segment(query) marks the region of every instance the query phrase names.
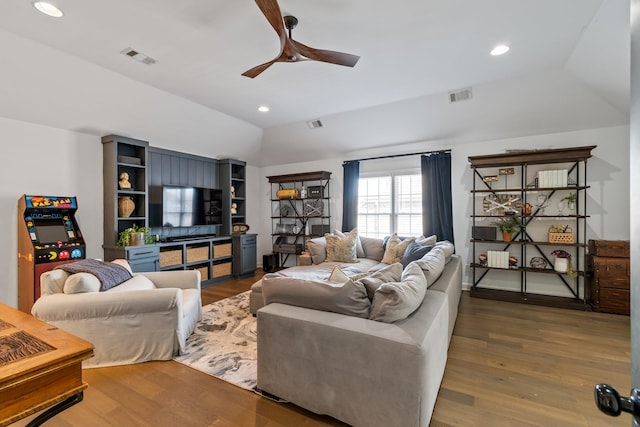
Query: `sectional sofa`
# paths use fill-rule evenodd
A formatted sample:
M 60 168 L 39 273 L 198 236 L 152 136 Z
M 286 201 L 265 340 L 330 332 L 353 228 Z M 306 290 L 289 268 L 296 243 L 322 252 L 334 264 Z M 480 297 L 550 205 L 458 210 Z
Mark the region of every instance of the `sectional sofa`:
M 322 260 L 313 244 L 307 245 L 314 263 L 284 270 L 274 275 L 265 275 L 252 289 L 252 306 L 256 311 L 258 322 L 258 388 L 316 413 L 328 415 L 354 426 L 428 426 L 430 421 L 447 360 L 447 352 L 454 326 L 461 292 L 462 276 L 461 260 L 448 242 L 440 242 L 421 258 L 402 265 L 381 263 L 386 252 L 382 242 L 361 238 L 364 256 L 351 263 Z M 344 283 L 334 284 L 335 267 L 340 267 L 347 279 Z M 392 270 L 402 272 L 399 278 L 382 286 L 379 279 L 388 280 Z M 406 309 L 399 301 L 405 298 L 417 304 Z M 381 304 L 380 297 L 388 287 L 395 287 Z M 371 300 L 372 293 L 368 285 L 377 283 Z M 321 287 L 322 291 L 314 295 L 314 287 Z M 389 308 L 392 316 L 380 313 Z M 379 320 L 370 319 L 374 312 Z M 302 293 L 297 293 L 296 282 Z

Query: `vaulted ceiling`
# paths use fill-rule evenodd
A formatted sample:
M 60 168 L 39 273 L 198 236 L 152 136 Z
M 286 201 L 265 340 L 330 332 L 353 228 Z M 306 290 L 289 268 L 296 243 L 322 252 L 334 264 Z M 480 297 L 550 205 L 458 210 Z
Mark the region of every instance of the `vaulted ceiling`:
M 108 1 L 58 0 L 54 1 L 66 14 L 57 20 L 38 13 L 27 0 L 5 0 L 0 6 L 0 46 L 5 53 L 0 73 L 0 115 L 99 135 L 110 132 L 126 133 L 133 137 L 158 139 L 162 145 L 206 155 L 242 157 L 257 165 L 297 162 L 422 141 L 445 144 L 627 124 L 629 107 L 629 0 L 404 0 L 388 2 L 365 0 L 280 0 L 281 11 L 299 18 L 292 37 L 308 46 L 351 53 L 362 57 L 354 69 L 319 62 L 277 63 L 253 80 L 240 74 L 250 68 L 273 59 L 279 52 L 279 38 L 252 0 L 112 0 Z M 450 104 L 448 92 L 472 86 L 472 100 Z M 130 47 L 158 61 L 148 66 L 120 53 Z M 489 56 L 492 47 L 501 43 L 512 46 L 505 56 Z M 321 120 L 323 127 L 310 130 L 306 121 Z M 79 79 L 94 87 L 88 93 L 79 86 Z M 258 105 L 269 105 L 269 113 L 258 113 Z M 224 137 L 216 141 L 217 128 Z

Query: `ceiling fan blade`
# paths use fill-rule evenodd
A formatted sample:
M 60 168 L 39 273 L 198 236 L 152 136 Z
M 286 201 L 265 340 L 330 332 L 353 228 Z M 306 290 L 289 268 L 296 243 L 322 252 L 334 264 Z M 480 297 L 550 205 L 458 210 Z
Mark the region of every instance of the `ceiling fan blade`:
M 277 0 L 255 0 L 258 6 L 278 35 L 282 43 L 287 37 L 285 28 L 282 16 Z
M 346 53 L 312 48 L 305 45 L 292 39 L 289 39 L 299 54 L 307 58 L 312 60 L 324 62 L 351 67 L 355 66 L 360 58 L 359 56 Z
M 251 78 L 255 78 L 256 77 L 268 68 L 280 58 L 276 58 L 276 59 L 252 68 L 242 73 L 242 77 L 243 76 Z

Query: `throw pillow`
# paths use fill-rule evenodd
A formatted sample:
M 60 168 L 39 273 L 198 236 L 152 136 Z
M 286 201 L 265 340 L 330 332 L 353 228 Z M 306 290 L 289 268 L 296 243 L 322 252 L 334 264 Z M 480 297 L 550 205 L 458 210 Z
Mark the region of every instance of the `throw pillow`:
M 351 277 L 352 280 L 357 280 L 365 286 L 368 298 L 373 301 L 375 292 L 383 283 L 399 281 L 402 274 L 403 268 L 401 263 L 394 263 L 372 273 L 367 274 L 367 276 L 358 278 L 357 277 Z
M 388 240 L 383 258 L 381 262 L 387 264 L 392 264 L 401 261 L 405 250 L 411 242 L 412 243 L 415 239 L 415 237 L 411 237 L 404 240 L 401 240 L 395 232 Z
M 350 231 L 350 232 L 345 234 L 344 232 L 338 230 L 334 230 L 334 234 L 338 236 L 339 237 L 344 238 L 348 235 L 355 234 L 356 238 L 356 256 L 359 258 L 365 258 L 365 253 L 362 245 L 361 240 L 358 234 L 357 227 Z
M 101 282 L 94 274 L 80 272 L 69 275 L 65 282 L 63 289 L 65 294 L 71 294 L 93 292 L 99 292 L 101 287 Z
M 427 290 L 427 282 L 420 268 L 414 263 L 408 266 L 403 272 L 400 282 L 389 282 L 382 285 L 376 290 L 372 304 L 369 319 L 389 323 L 404 319 L 416 310 L 421 305 Z
M 327 281 L 303 279 L 283 276 L 265 275 L 262 279 L 263 296 L 265 305 L 272 303 L 280 303 L 313 309 L 338 313 L 357 317 L 368 318 L 370 303 L 364 285 L 350 280 L 343 284 L 333 284 Z
M 326 257 L 326 241 L 325 237 L 320 237 L 312 239 L 306 241 L 306 249 L 309 253 L 312 259 L 313 264 L 319 264 L 325 261 Z
M 432 246 L 423 246 L 416 241 L 410 243 L 406 250 L 405 250 L 401 260 L 402 266 L 405 267 L 411 262 L 420 259 L 427 253 L 432 249 Z
M 136 274 L 130 279 L 124 282 L 118 286 L 110 288 L 105 292 L 109 292 L 113 293 L 118 292 L 123 292 L 145 290 L 155 289 L 156 287 L 154 283 L 148 278 L 142 274 Z
M 326 244 L 326 262 L 342 262 L 353 263 L 358 262 L 356 254 L 356 239 L 357 235 L 351 234 L 343 238 L 337 236 L 332 234 L 325 234 Z
M 455 249 L 453 244 L 449 241 L 441 241 L 436 243 L 435 247 L 437 247 L 443 250 L 445 255 L 445 262 L 448 263 L 451 259 L 452 254 L 453 254 Z
M 446 263 L 445 251 L 437 246 L 436 246 L 419 260 L 412 262 L 421 268 L 429 286 L 431 286 L 441 275 Z
M 363 249 L 366 258 L 375 260 L 379 261 L 383 258 L 384 254 L 384 248 L 382 243 L 382 239 L 359 236 Z
M 415 239 L 417 243 L 423 246 L 434 246 L 437 242 L 437 237 L 436 235 L 432 235 L 428 237 L 426 237 L 422 235 Z
M 334 266 L 331 275 L 330 275 L 328 280 L 331 282 L 340 283 L 346 283 L 349 279 L 349 278 L 338 266 Z
M 132 270 L 127 260 L 123 259 L 116 259 L 110 262 L 121 266 L 125 268 L 129 271 L 129 273 L 133 274 Z

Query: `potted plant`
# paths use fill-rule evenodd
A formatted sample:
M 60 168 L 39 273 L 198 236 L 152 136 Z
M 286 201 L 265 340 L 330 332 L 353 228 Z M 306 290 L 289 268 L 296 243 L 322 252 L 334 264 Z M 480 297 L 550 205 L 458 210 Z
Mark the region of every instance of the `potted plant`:
M 118 240 L 116 243 L 118 247 L 130 246 L 133 243 L 140 244 L 135 242 L 143 242 L 142 244 L 148 244 L 153 243 L 153 241 L 150 233 L 151 231 L 150 227 L 138 227 L 135 223 L 132 226 L 120 232 Z
M 503 241 L 507 242 L 512 241 L 513 233 L 517 232 L 520 228 L 520 224 L 517 218 L 513 216 L 506 216 L 492 223 L 492 224 L 497 226 L 501 230 L 503 238 Z
M 570 210 L 575 210 L 576 206 L 577 193 L 570 193 L 570 194 L 562 199 L 560 200 L 562 201 L 566 200 L 568 202 L 568 206 Z
M 571 262 L 571 253 L 561 249 L 557 249 L 553 251 L 552 250 L 551 255 L 555 256 L 554 269 L 557 272 L 562 273 L 566 273 L 569 277 L 573 278 L 577 277 L 577 272 L 573 268 Z

